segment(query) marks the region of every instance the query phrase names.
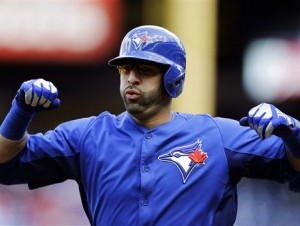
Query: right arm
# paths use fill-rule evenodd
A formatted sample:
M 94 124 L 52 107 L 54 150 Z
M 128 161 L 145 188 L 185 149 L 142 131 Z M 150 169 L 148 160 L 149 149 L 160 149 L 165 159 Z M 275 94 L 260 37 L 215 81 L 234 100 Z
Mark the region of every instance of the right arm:
M 58 98 L 58 93 L 56 87 L 50 82 L 40 79 L 36 80 L 31 80 L 23 83 L 17 93 L 17 94 L 12 103 L 12 106 L 10 110 L 1 125 L 0 130 L 0 164 L 7 162 L 15 157 L 25 147 L 27 140 L 27 129 L 35 113 L 40 111 L 49 110 L 59 107 L 60 101 Z

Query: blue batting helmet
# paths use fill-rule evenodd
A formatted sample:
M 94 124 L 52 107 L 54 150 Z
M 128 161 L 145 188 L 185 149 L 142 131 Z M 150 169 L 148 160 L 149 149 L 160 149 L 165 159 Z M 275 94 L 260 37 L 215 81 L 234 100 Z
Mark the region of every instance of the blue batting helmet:
M 184 85 L 186 64 L 186 53 L 184 47 L 179 39 L 176 35 L 164 28 L 157 26 L 149 25 L 145 25 L 133 29 L 126 34 L 121 44 L 119 56 L 108 61 L 109 65 L 116 66 L 121 65 L 131 60 L 143 60 L 165 65 L 170 66 L 164 75 L 164 86 L 167 93 L 173 98 L 178 97 L 181 93 Z

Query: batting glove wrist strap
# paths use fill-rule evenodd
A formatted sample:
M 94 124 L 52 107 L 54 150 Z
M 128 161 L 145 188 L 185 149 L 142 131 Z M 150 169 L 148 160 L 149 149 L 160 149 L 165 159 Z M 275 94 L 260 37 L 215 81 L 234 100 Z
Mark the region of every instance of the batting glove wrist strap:
M 30 122 L 33 117 L 34 113 L 26 111 L 22 109 L 16 104 L 16 100 L 14 99 L 12 106 L 10 110 L 1 125 L 0 130 L 1 135 L 11 140 L 20 140 L 24 135 L 28 127 Z

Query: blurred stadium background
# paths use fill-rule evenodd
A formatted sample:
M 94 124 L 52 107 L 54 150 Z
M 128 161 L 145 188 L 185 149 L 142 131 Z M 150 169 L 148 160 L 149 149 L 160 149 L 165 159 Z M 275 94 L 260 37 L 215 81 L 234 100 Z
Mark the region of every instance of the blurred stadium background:
M 144 24 L 162 25 L 175 32 L 182 40 L 186 47 L 188 56 L 187 82 L 183 95 L 176 100 L 175 110 L 204 113 L 237 119 L 245 115 L 250 108 L 262 101 L 274 103 L 281 109 L 299 118 L 300 102 L 300 39 L 300 0 L 244 0 L 107 0 L 0 0 L 0 120 L 4 119 L 14 95 L 22 82 L 29 79 L 42 77 L 53 82 L 58 88 L 62 104 L 58 110 L 37 114 L 30 127 L 30 133 L 42 132 L 53 128 L 61 122 L 80 117 L 96 115 L 103 111 L 109 111 L 117 114 L 123 111 L 123 105 L 119 93 L 119 80 L 115 69 L 107 66 L 107 60 L 117 55 L 120 42 L 127 31 L 136 26 Z M 31 191 L 24 185 L 8 186 L 0 185 L 0 225 L 89 225 L 82 208 L 76 182 L 68 181 L 63 183 Z M 271 182 L 249 180 L 245 179 L 239 184 L 239 208 L 236 226 L 253 226 L 300 225 L 300 195 L 288 191 L 288 187 Z

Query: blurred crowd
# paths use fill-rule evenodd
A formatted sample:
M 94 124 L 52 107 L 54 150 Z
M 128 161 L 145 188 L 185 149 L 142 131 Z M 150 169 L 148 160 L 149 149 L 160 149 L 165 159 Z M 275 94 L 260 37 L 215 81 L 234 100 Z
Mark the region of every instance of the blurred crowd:
M 29 190 L 27 185 L 20 185 L 8 186 L 0 185 L 0 225 L 90 225 L 82 208 L 80 197 L 77 185 L 73 181 L 68 181 L 63 183 L 33 190 Z

